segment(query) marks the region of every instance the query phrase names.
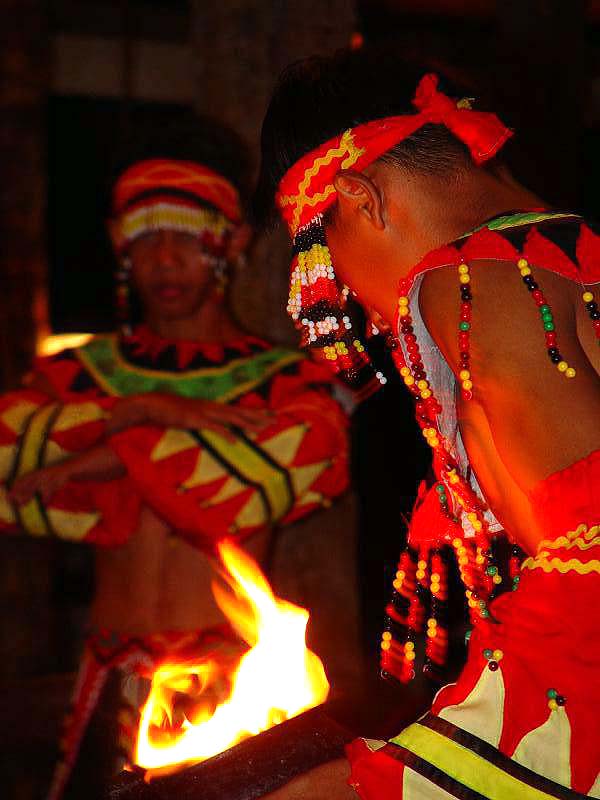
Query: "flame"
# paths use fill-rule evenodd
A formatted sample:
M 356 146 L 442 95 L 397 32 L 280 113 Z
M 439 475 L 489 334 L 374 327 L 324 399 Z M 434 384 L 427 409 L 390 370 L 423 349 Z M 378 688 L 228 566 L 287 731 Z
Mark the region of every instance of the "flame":
M 305 646 L 305 635 L 309 615 L 307 611 L 275 596 L 257 564 L 244 552 L 227 540 L 217 545 L 230 591 L 213 582 L 212 589 L 218 604 L 250 649 L 232 666 L 209 657 L 199 663 L 164 664 L 154 673 L 149 697 L 142 710 L 135 759 L 138 765 L 151 771 L 206 759 L 248 738 L 325 701 L 329 692 L 329 686 L 321 660 Z

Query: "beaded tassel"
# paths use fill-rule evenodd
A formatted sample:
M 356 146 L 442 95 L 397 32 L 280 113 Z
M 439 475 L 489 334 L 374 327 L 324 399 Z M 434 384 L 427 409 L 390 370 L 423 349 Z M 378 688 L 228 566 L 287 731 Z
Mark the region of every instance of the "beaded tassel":
M 424 672 L 434 679 L 438 679 L 447 658 L 448 642 L 447 607 L 448 588 L 447 567 L 442 557 L 441 550 L 437 548 L 431 551 L 430 562 L 430 593 L 431 597 L 430 614 L 427 624 L 427 637 L 425 655 Z
M 386 627 L 382 635 L 381 650 L 381 669 L 383 677 L 393 677 L 403 682 L 408 682 L 414 675 L 415 643 L 415 630 L 409 626 L 409 619 L 417 621 L 417 557 L 412 548 L 408 547 L 401 554 L 395 579 L 393 584 L 394 588 L 391 600 L 386 609 L 387 620 Z

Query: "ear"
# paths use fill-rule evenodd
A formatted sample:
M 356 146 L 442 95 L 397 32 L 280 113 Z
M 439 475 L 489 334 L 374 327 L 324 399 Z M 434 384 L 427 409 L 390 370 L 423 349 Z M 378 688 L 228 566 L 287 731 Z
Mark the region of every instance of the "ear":
M 247 249 L 252 239 L 254 231 L 248 223 L 243 223 L 234 229 L 230 238 L 227 249 L 226 258 L 229 263 L 235 263 L 238 259 Z
M 364 174 L 351 170 L 342 170 L 334 177 L 334 184 L 338 197 L 339 206 L 342 213 L 346 212 L 354 214 L 359 214 L 367 221 L 380 230 L 386 227 L 383 212 L 383 204 L 381 192 L 371 178 Z

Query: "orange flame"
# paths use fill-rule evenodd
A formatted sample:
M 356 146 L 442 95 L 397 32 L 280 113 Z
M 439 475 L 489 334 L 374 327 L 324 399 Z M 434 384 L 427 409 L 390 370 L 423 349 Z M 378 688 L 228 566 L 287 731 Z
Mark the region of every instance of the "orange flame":
M 307 611 L 276 597 L 257 564 L 244 552 L 227 540 L 218 544 L 220 557 L 228 573 L 225 578 L 232 589 L 231 593 L 214 582 L 212 587 L 217 602 L 235 629 L 250 648 L 228 675 L 226 666 L 212 658 L 193 664 L 165 664 L 154 673 L 149 697 L 141 713 L 135 761 L 138 765 L 151 771 L 206 759 L 248 738 L 325 701 L 329 692 L 329 685 L 320 658 L 306 647 L 305 636 L 309 615 Z M 176 712 L 176 697 L 193 698 L 193 711 Z

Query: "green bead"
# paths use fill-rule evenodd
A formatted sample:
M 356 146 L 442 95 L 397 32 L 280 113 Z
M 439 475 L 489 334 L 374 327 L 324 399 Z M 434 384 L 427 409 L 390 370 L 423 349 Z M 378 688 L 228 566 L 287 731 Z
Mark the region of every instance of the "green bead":
M 461 331 L 468 331 L 470 328 L 470 323 L 467 321 L 461 321 L 459 327 Z
M 547 322 L 553 322 L 554 320 L 552 314 L 544 314 L 546 315 L 542 315 L 542 322 L 546 323 Z
M 556 689 L 551 689 L 547 690 L 547 697 L 550 699 L 555 699 L 558 695 L 558 693 Z
M 445 487 L 443 483 L 438 483 L 436 486 L 436 492 L 439 494 L 444 494 L 445 492 Z
M 445 504 L 447 504 L 447 495 L 445 494 L 441 495 L 440 493 L 439 498 L 440 503 Z
M 553 322 L 551 321 L 546 321 L 548 322 L 544 322 L 544 329 L 547 331 L 554 331 L 555 327 Z
M 472 629 L 468 629 L 465 633 L 465 638 L 464 636 L 465 644 L 467 644 L 469 643 L 472 633 Z
M 485 609 L 480 612 L 480 616 L 483 618 L 487 618 L 490 616 L 490 612 L 486 609 Z
M 551 313 L 551 309 L 550 308 L 546 303 L 539 308 L 541 314 L 544 314 Z
M 493 576 L 497 574 L 498 570 L 496 566 L 488 566 L 486 570 L 486 574 L 489 576 Z
M 484 649 L 483 654 L 484 657 L 488 660 L 492 659 L 493 655 L 493 651 L 490 649 Z

